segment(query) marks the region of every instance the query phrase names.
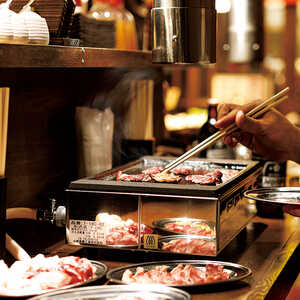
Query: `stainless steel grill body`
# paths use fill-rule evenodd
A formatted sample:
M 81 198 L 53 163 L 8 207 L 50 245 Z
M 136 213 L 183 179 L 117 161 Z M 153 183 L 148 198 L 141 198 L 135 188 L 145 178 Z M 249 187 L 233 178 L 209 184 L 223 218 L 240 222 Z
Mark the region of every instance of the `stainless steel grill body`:
M 204 250 L 197 253 L 184 253 L 205 256 L 216 256 L 248 223 L 255 214 L 255 207 L 243 195 L 244 191 L 253 188 L 261 169 L 258 163 L 253 161 L 207 160 L 192 159 L 185 162 L 184 166 L 193 166 L 197 168 L 222 169 L 224 173 L 239 169 L 239 173 L 231 178 L 227 176 L 223 183 L 213 186 L 204 186 L 196 184 L 187 185 L 179 184 L 131 182 L 121 182 L 115 180 L 116 172 L 120 171 L 131 174 L 136 174 L 149 167 L 167 165 L 171 158 L 150 157 L 142 158 L 136 161 L 112 170 L 107 171 L 92 177 L 80 179 L 71 183 L 67 192 L 67 240 L 69 244 L 103 248 L 116 248 L 122 250 L 129 248 L 134 248 L 138 251 L 151 251 L 165 253 L 161 248 L 164 242 L 183 235 L 183 233 L 173 234 L 160 229 L 156 224 L 163 224 L 158 220 L 184 218 L 201 220 L 204 224 L 208 224 L 215 232 L 215 236 L 192 236 L 204 242 Z M 139 234 L 137 244 L 109 245 L 106 238 L 107 230 L 103 225 L 96 222 L 97 215 L 104 212 L 120 216 L 124 220 L 131 219 L 138 224 Z M 154 235 L 148 236 L 153 243 L 149 245 L 148 240 L 144 243 L 141 224 L 151 227 Z

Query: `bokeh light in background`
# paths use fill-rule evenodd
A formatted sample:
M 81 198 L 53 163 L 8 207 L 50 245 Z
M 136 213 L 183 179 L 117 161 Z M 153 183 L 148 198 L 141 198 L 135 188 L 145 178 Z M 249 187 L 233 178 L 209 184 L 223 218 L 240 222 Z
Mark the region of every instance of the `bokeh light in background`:
M 216 9 L 217 13 L 225 13 L 229 12 L 231 7 L 231 3 L 230 0 L 216 0 Z
M 165 115 L 164 120 L 165 126 L 168 131 L 172 131 L 188 129 L 198 129 L 202 127 L 205 122 L 206 122 L 208 113 L 207 114 L 207 109 L 201 108 L 192 108 L 185 112 L 174 114 L 167 114 Z

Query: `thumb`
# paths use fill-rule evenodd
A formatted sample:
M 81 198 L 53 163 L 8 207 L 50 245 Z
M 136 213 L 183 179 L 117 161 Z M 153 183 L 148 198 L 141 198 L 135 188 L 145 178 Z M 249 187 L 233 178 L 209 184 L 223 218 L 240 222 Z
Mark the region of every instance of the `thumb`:
M 239 128 L 243 131 L 254 135 L 260 132 L 261 132 L 261 124 L 259 121 L 245 115 L 243 111 L 238 111 L 236 115 L 236 123 Z

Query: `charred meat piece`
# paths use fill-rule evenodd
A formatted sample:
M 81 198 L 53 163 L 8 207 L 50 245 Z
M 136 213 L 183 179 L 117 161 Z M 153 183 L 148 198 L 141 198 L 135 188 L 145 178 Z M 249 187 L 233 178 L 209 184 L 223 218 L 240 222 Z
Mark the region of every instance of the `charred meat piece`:
M 208 175 L 190 175 L 185 177 L 185 182 L 191 184 L 209 185 L 216 185 L 216 182 L 215 177 Z
M 194 174 L 194 169 L 191 167 L 183 166 L 179 167 L 181 166 L 177 167 L 176 167 L 170 171 L 172 173 L 176 175 L 189 175 Z
M 221 171 L 217 170 L 216 170 L 212 172 L 205 175 L 210 175 L 214 177 L 216 181 L 216 183 L 222 183 L 222 181 L 223 173 Z
M 116 180 L 119 181 L 137 182 L 149 182 L 152 180 L 150 175 L 146 174 L 130 174 L 122 173 L 122 171 L 118 171 L 116 174 Z
M 240 170 L 232 170 L 228 169 L 228 171 L 227 169 L 225 173 L 224 171 L 223 178 L 222 176 L 223 181 L 227 181 L 234 177 L 239 173 L 240 173 Z
M 173 174 L 171 173 L 159 173 L 155 174 L 152 174 L 151 176 L 154 181 L 161 183 L 178 183 L 181 179 L 181 177 Z
M 202 168 L 197 168 L 199 169 L 194 169 L 194 170 L 193 174 L 196 175 L 204 175 L 211 172 L 212 171 Z
M 142 171 L 142 173 L 147 175 L 151 175 L 159 173 L 163 171 L 163 167 L 151 167 L 149 168 L 148 168 Z
M 191 183 L 205 185 L 214 185 L 218 184 L 222 182 L 222 177 L 223 173 L 218 170 L 217 170 L 210 173 L 206 173 L 205 175 L 189 175 L 185 177 L 185 182 L 187 183 Z

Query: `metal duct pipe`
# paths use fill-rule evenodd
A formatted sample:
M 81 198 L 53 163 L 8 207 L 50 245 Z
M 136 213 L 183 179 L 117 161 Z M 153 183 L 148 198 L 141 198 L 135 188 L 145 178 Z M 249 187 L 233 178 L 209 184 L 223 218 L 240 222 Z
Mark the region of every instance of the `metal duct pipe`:
M 263 0 L 231 0 L 231 9 L 229 13 L 229 61 L 235 63 L 244 63 L 259 62 L 263 60 L 263 34 L 264 30 L 263 21 Z
M 151 12 L 152 24 L 152 37 L 153 41 L 152 58 L 153 63 L 180 63 L 203 64 L 216 63 L 216 17 L 215 0 L 153 0 L 153 7 Z

